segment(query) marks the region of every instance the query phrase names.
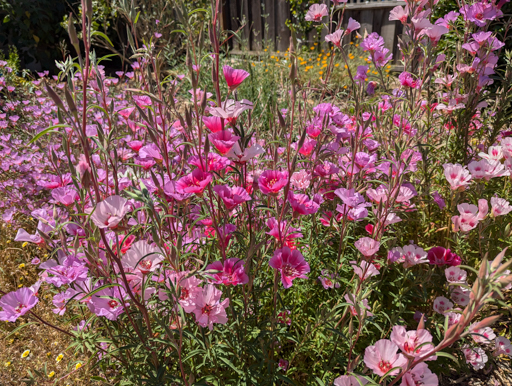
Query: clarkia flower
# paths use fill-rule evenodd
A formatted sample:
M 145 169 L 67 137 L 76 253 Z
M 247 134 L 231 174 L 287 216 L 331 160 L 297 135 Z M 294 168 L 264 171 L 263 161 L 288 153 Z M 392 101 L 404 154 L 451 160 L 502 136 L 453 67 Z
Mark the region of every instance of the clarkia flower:
M 0 313 L 0 320 L 3 321 L 15 322 L 19 317 L 24 315 L 32 309 L 39 301 L 34 292 L 30 288 L 24 287 L 15 291 L 8 293 L 0 298 L 0 305 L 3 309 Z
M 262 173 L 258 179 L 258 185 L 260 189 L 263 194 L 271 195 L 275 195 L 287 184 L 288 180 L 288 171 L 267 170 Z
M 450 250 L 443 247 L 434 247 L 429 250 L 427 254 L 427 258 L 431 266 L 432 265 L 444 266 L 443 265 L 457 266 L 461 264 L 461 258 Z
M 326 4 L 312 4 L 307 12 L 305 18 L 306 21 L 321 22 L 322 18 L 326 16 L 328 16 L 328 9 Z
M 240 204 L 251 200 L 251 197 L 246 190 L 242 187 L 234 187 L 232 188 L 227 185 L 217 185 L 212 188 L 222 200 L 228 210 L 231 210 Z
M 373 256 L 376 252 L 377 253 L 380 247 L 380 242 L 368 237 L 362 237 L 355 242 L 355 246 L 364 256 L 369 257 Z
M 213 179 L 211 173 L 204 172 L 199 169 L 195 169 L 192 173 L 185 176 L 179 179 L 176 183 L 176 190 L 181 193 L 194 193 L 198 195 L 201 195 L 203 191 Z
M 403 354 L 397 354 L 398 346 L 390 340 L 383 339 L 376 342 L 375 345 L 367 347 L 365 350 L 364 361 L 367 367 L 371 369 L 376 375 L 382 376 L 394 368 L 400 367 L 404 368 L 407 364 L 408 360 Z M 388 375 L 396 375 L 402 370 L 396 369 Z
M 113 195 L 102 201 L 97 204 L 95 209 L 91 216 L 91 219 L 98 228 L 116 228 L 127 212 L 131 210 L 131 206 L 126 199 L 117 195 Z
M 223 291 L 216 289 L 214 285 L 208 284 L 203 288 L 202 292 L 199 292 L 194 299 L 194 308 L 193 312 L 196 318 L 196 322 L 202 327 L 208 327 L 212 332 L 214 323 L 225 324 L 228 320 L 225 308 L 229 307 L 229 298 L 224 299 L 221 303 L 220 299 Z
M 293 279 L 300 278 L 307 279 L 306 274 L 310 272 L 309 264 L 306 262 L 302 254 L 297 250 L 292 250 L 288 247 L 284 247 L 276 250 L 273 256 L 269 261 L 269 265 L 281 273 L 281 280 L 284 288 L 291 288 Z
M 211 276 L 215 279 L 211 282 L 214 284 L 234 285 L 248 284 L 249 278 L 244 267 L 244 261 L 237 258 L 226 259 L 223 264 L 220 260 L 206 266 L 206 270 L 221 271 L 218 273 L 212 273 Z
M 223 66 L 223 73 L 229 89 L 230 91 L 234 91 L 250 74 L 246 71 L 239 69 L 235 69 L 227 65 Z

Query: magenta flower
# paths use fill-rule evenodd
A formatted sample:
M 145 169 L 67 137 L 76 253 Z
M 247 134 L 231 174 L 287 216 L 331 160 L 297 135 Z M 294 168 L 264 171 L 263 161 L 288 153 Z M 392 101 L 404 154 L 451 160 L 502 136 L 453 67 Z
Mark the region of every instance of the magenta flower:
M 236 207 L 236 206 L 245 202 L 251 200 L 251 197 L 243 187 L 234 187 L 232 188 L 227 185 L 217 185 L 212 188 L 222 200 L 224 203 L 227 209 L 231 210 Z
M 370 346 L 365 349 L 364 362 L 368 368 L 372 369 L 375 374 L 382 376 L 392 369 L 399 367 L 405 367 L 408 362 L 407 358 L 401 354 L 397 354 L 398 346 L 390 340 L 381 339 L 372 346 Z M 388 375 L 395 375 L 401 371 L 397 368 Z
M 292 250 L 288 247 L 284 247 L 276 250 L 268 265 L 281 272 L 281 280 L 284 288 L 291 288 L 293 279 L 300 278 L 306 279 L 308 278 L 305 274 L 309 273 L 310 269 L 309 265 L 305 260 L 302 254 L 297 250 Z
M 141 240 L 134 243 L 131 247 L 125 254 L 122 259 L 123 266 L 129 269 L 133 272 L 139 272 L 143 274 L 147 274 L 156 270 L 161 262 L 165 259 L 162 253 L 155 245 L 150 245 L 147 241 Z
M 224 125 L 222 124 L 222 120 L 220 117 L 214 116 L 206 117 L 208 116 L 204 116 L 203 115 L 202 120 L 206 127 L 213 133 L 219 132 L 223 130 L 224 130 Z
M 212 177 L 210 173 L 203 172 L 199 169 L 195 169 L 192 173 L 185 176 L 179 179 L 176 183 L 176 190 L 181 193 L 194 193 L 198 195 L 201 195 L 206 186 L 212 181 Z
M 223 73 L 230 91 L 234 91 L 250 74 L 246 71 L 239 69 L 234 69 L 226 64 L 223 68 Z
M 294 194 L 290 189 L 288 192 L 288 201 L 293 210 L 294 215 L 307 215 L 312 214 L 317 212 L 320 206 L 318 203 L 313 200 L 309 199 L 309 197 L 305 194 Z
M 481 27 L 485 27 L 488 20 L 494 20 L 498 14 L 494 8 L 494 5 L 490 3 L 477 2 L 472 5 L 463 5 L 459 12 L 464 16 L 464 20 L 473 22 L 476 26 Z
M 203 288 L 202 292 L 198 293 L 194 300 L 194 308 L 193 312 L 196 318 L 196 322 L 202 327 L 208 327 L 211 332 L 213 329 L 213 324 L 216 323 L 224 324 L 228 321 L 225 308 L 229 306 L 229 297 L 220 302 L 220 298 L 223 292 L 217 289 L 216 289 L 214 285 L 208 284 Z
M 77 291 L 71 288 L 68 288 L 65 292 L 61 293 L 59 293 L 53 297 L 53 303 L 56 308 L 52 310 L 55 314 L 57 314 L 61 316 L 66 312 L 66 306 L 68 302 L 72 297 L 78 293 Z
M 216 284 L 233 285 L 248 284 L 249 278 L 245 271 L 244 264 L 243 260 L 236 258 L 231 258 L 224 261 L 224 265 L 221 261 L 217 261 L 207 266 L 206 269 L 207 270 L 221 271 L 219 273 L 211 274 L 214 279 L 211 283 Z
M 361 238 L 355 242 L 355 246 L 364 256 L 369 257 L 373 256 L 376 252 L 377 253 L 380 247 L 380 242 L 368 237 L 365 237 Z
M 0 313 L 0 320 L 3 321 L 15 322 L 19 317 L 24 315 L 38 303 L 38 299 L 30 288 L 24 287 L 0 297 L 0 306 L 4 309 Z
M 223 155 L 229 152 L 235 143 L 240 137 L 234 135 L 228 130 L 221 131 L 209 134 L 208 137 L 210 141 L 221 154 Z
M 266 224 L 270 228 L 270 232 L 265 232 L 277 239 L 279 243 L 283 243 L 287 246 L 292 249 L 296 249 L 295 245 L 294 240 L 303 236 L 300 232 L 300 229 L 294 228 L 290 226 L 287 226 L 287 222 L 284 220 L 279 224 L 275 218 L 268 219 Z
M 306 14 L 305 19 L 306 21 L 321 22 L 322 18 L 326 16 L 328 16 L 328 8 L 326 4 L 313 4 L 311 6 Z
M 288 180 L 288 172 L 286 171 L 267 170 L 261 174 L 258 180 L 258 184 L 260 189 L 263 194 L 275 195 L 287 184 Z
M 131 206 L 126 199 L 117 195 L 113 195 L 98 203 L 90 219 L 100 228 L 115 228 L 131 208 Z
M 188 159 L 188 163 L 195 166 L 199 168 L 204 172 L 220 171 L 226 168 L 231 163 L 230 160 L 225 157 L 223 157 L 216 153 L 209 153 L 207 159 L 200 159 L 199 156 L 192 156 Z
M 430 265 L 435 265 L 442 266 L 444 265 L 457 266 L 461 264 L 461 258 L 450 250 L 451 249 L 446 249 L 442 247 L 434 247 L 429 250 L 427 255 L 427 259 L 429 260 Z

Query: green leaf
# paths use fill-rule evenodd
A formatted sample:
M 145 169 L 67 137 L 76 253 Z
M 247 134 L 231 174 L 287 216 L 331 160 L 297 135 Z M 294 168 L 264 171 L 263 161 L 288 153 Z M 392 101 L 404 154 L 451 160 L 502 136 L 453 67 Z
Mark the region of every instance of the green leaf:
M 91 36 L 96 36 L 96 35 L 101 37 L 105 39 L 112 47 L 114 46 L 110 39 L 102 32 L 98 31 L 93 31 L 91 34 Z
M 140 16 L 140 13 L 142 12 L 139 11 L 136 16 L 135 21 L 134 19 L 134 24 L 137 24 L 138 20 Z
M 56 128 L 69 127 L 69 125 L 63 124 L 59 124 L 57 125 L 51 126 L 37 134 L 29 143 L 29 145 L 33 143 L 39 139 L 43 136 L 49 133 L 53 133 L 62 134 L 61 132 L 55 130 L 55 131 L 52 130 Z
M 458 359 L 454 356 L 451 354 L 444 352 L 437 352 L 436 355 L 441 357 L 445 357 L 449 358 L 458 364 Z
M 20 330 L 30 325 L 35 324 L 39 324 L 36 322 L 29 322 L 31 323 L 26 323 L 16 328 L 12 331 L 6 336 L 5 335 L 4 340 L 8 338 Z

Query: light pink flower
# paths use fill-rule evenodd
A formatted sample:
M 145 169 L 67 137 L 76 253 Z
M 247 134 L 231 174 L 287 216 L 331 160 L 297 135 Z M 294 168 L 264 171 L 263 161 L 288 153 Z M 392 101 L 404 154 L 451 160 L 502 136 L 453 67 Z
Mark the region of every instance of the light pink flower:
M 364 256 L 369 257 L 373 256 L 376 252 L 377 253 L 380 247 L 380 242 L 368 237 L 365 237 L 361 238 L 355 242 L 355 246 Z
M 488 205 L 487 200 L 483 199 L 478 199 L 478 207 L 474 205 L 465 203 L 457 205 L 458 211 L 459 209 L 460 216 L 453 216 L 452 221 L 454 225 L 454 229 L 457 233 L 457 231 L 468 232 L 473 229 L 477 226 L 479 221 L 483 220 L 488 214 Z
M 325 41 L 333 43 L 335 46 L 340 47 L 344 31 L 342 29 L 338 29 L 333 33 L 325 36 Z
M 389 20 L 391 21 L 395 20 L 399 21 L 403 24 L 407 23 L 408 15 L 408 9 L 407 5 L 405 9 L 401 6 L 395 6 L 390 12 Z
M 310 272 L 309 264 L 306 262 L 302 254 L 297 250 L 292 250 L 288 247 L 284 247 L 276 250 L 268 265 L 281 272 L 281 280 L 284 288 L 291 288 L 293 279 L 300 278 L 307 279 L 306 274 Z
M 299 190 L 303 190 L 309 187 L 311 180 L 311 175 L 305 170 L 303 169 L 298 172 L 294 172 L 291 178 L 290 179 L 291 184 L 297 189 Z
M 391 341 L 397 345 L 406 356 L 413 357 L 421 357 L 430 352 L 435 346 L 432 344 L 424 344 L 432 341 L 432 335 L 425 329 L 407 331 L 404 326 L 394 326 L 390 336 Z M 436 360 L 435 356 L 427 358 L 427 360 Z
M 493 196 L 490 201 L 491 201 L 491 205 L 492 207 L 491 212 L 491 216 L 496 217 L 501 215 L 505 215 L 511 212 L 512 211 L 512 207 L 508 201 L 502 198 L 497 197 Z
M 439 386 L 439 381 L 437 375 L 433 373 L 428 367 L 426 363 L 423 362 L 418 364 L 412 369 L 405 373 L 402 379 L 401 386 Z
M 365 350 L 364 361 L 365 365 L 372 370 L 376 375 L 382 376 L 390 371 L 391 369 L 399 367 L 406 367 L 408 360 L 403 354 L 397 354 L 398 346 L 389 340 L 381 339 L 375 343 L 375 345 L 367 347 Z M 388 375 L 395 375 L 401 371 L 397 368 Z
M 485 363 L 489 360 L 485 352 L 482 348 L 478 347 L 466 347 L 462 350 L 465 356 L 466 362 L 472 365 L 475 370 L 479 370 L 485 368 Z
M 512 345 L 510 341 L 506 338 L 502 336 L 500 336 L 495 338 L 495 350 L 494 355 L 505 355 L 512 356 Z
M 131 206 L 126 199 L 117 195 L 113 195 L 102 201 L 97 204 L 95 209 L 90 219 L 100 228 L 115 228 L 131 208 Z
M 448 282 L 453 283 L 465 283 L 466 281 L 467 276 L 467 272 L 464 270 L 458 267 L 450 267 L 445 270 L 445 275 Z
M 359 22 L 350 17 L 346 29 L 346 33 L 349 34 L 354 31 L 360 28 L 361 26 Z
M 451 298 L 455 303 L 464 307 L 469 303 L 471 290 L 461 286 L 456 286 L 458 287 L 453 288 L 451 294 Z
M 237 141 L 225 156 L 229 157 L 239 163 L 244 164 L 248 161 L 260 155 L 265 153 L 264 148 L 258 144 L 256 144 L 242 151 Z
M 450 185 L 452 190 L 464 190 L 468 184 L 469 185 L 471 181 L 471 177 L 470 173 L 466 168 L 459 164 L 452 164 L 448 163 L 443 165 L 444 169 L 444 173 L 446 178 Z
M 122 258 L 123 267 L 124 266 L 135 272 L 139 271 L 143 274 L 147 274 L 156 270 L 161 262 L 163 261 L 164 257 L 158 247 L 150 244 L 147 241 L 141 240 L 136 242 L 135 242 Z
M 216 284 L 233 285 L 233 286 L 248 283 L 249 278 L 244 268 L 244 261 L 237 258 L 229 258 L 223 264 L 220 260 L 206 266 L 206 270 L 210 270 L 221 271 L 218 273 L 214 273 L 210 275 L 215 279 L 212 283 Z
M 220 302 L 222 291 L 216 289 L 214 285 L 208 284 L 203 289 L 201 293 L 198 293 L 194 300 L 195 309 L 192 311 L 195 315 L 197 323 L 202 327 L 208 327 L 211 332 L 213 329 L 213 324 L 216 323 L 224 324 L 228 321 L 225 308 L 229 306 L 229 297 Z
M 334 380 L 334 386 L 357 386 L 366 385 L 369 381 L 360 376 L 344 375 L 339 377 Z
M 468 330 L 472 333 L 471 336 L 473 340 L 477 343 L 486 344 L 488 344 L 496 338 L 496 334 L 494 332 L 491 327 L 486 327 L 478 329 L 475 328 L 478 323 L 473 323 L 473 324 L 469 326 Z
M 239 69 L 234 69 L 228 65 L 224 65 L 223 68 L 223 73 L 230 91 L 234 91 L 250 74 L 246 71 Z
M 355 273 L 359 276 L 361 280 L 364 280 L 370 277 L 377 275 L 381 274 L 380 273 L 376 267 L 371 263 L 369 263 L 363 260 L 358 266 L 356 261 L 350 261 L 350 263 Z
M 307 13 L 306 12 L 305 21 L 321 22 L 322 18 L 326 16 L 328 16 L 328 9 L 327 5 L 323 4 L 313 4 L 309 9 Z
M 433 309 L 437 312 L 443 315 L 448 311 L 452 309 L 453 309 L 453 303 L 445 297 L 440 296 L 442 297 L 437 297 L 434 301 Z
M 3 321 L 15 322 L 19 317 L 24 315 L 38 303 L 38 299 L 30 288 L 24 287 L 15 291 L 8 293 L 0 298 L 0 305 L 3 309 L 0 313 L 0 320 Z

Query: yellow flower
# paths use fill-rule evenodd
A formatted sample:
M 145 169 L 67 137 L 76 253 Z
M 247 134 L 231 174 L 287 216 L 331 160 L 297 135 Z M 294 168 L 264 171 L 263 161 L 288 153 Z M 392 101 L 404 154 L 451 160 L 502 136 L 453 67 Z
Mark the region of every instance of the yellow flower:
M 335 67 L 339 67 L 339 63 L 337 63 L 336 62 Z
M 353 45 L 355 43 L 351 42 L 350 41 L 350 45 Z
M 323 73 L 323 71 L 319 71 L 319 75 L 322 75 Z
M 4 366 L 7 367 L 11 365 L 11 362 L 9 361 L 7 362 L 6 363 L 5 361 Z
M 267 52 L 267 49 L 265 47 L 264 52 Z
M 8 244 L 12 241 L 10 240 L 8 240 L 7 239 L 6 244 Z
M 26 350 L 22 353 L 21 358 L 25 358 L 29 356 L 30 354 L 30 350 L 26 349 L 28 350 Z
M 51 356 L 51 352 L 48 352 L 47 355 L 49 358 Z
M 22 263 L 20 264 L 19 264 L 18 268 L 21 269 L 25 267 L 25 265 L 26 264 Z
M 61 353 L 57 356 L 56 361 L 59 362 L 63 359 L 64 355 Z
M 52 378 L 55 374 L 55 372 L 53 371 L 48 374 L 48 378 Z
M 75 369 L 77 369 L 77 370 L 82 367 L 82 365 L 80 362 L 76 364 Z
M 29 243 L 25 241 L 22 245 L 22 247 L 26 247 L 28 244 Z
M 318 45 L 318 43 L 314 43 L 314 46 Z
M 346 65 L 343 67 L 346 69 L 348 69 L 348 66 Z
M 273 55 L 269 58 L 274 59 L 275 57 Z
M 359 47 L 359 44 L 354 45 L 357 47 Z
M 23 284 L 19 284 L 18 287 L 19 288 L 23 287 Z
M 278 49 L 277 53 L 279 54 L 280 52 Z
M 315 47 L 310 47 L 310 50 L 314 50 Z

